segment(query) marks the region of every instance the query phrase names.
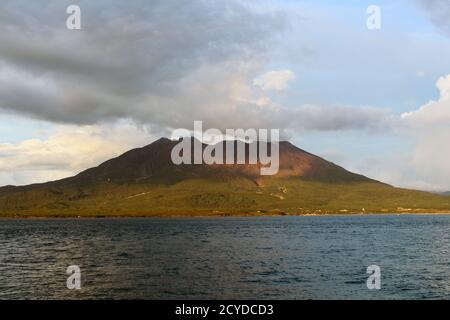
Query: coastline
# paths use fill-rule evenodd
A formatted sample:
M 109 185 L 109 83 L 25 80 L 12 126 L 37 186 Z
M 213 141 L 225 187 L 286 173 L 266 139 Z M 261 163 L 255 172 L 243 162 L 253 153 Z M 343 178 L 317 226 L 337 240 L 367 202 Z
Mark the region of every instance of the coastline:
M 441 211 L 429 212 L 421 211 L 419 212 L 381 212 L 359 213 L 309 213 L 287 214 L 269 214 L 247 213 L 225 214 L 212 213 L 210 214 L 198 214 L 193 213 L 185 214 L 174 214 L 168 213 L 162 214 L 145 214 L 115 215 L 100 214 L 94 215 L 58 215 L 54 214 L 30 215 L 0 215 L 0 220 L 55 220 L 53 219 L 69 220 L 113 219 L 171 219 L 196 218 L 200 219 L 209 218 L 237 218 L 254 217 L 259 218 L 272 217 L 327 217 L 331 216 L 338 217 L 373 216 L 425 216 L 450 215 L 450 211 Z

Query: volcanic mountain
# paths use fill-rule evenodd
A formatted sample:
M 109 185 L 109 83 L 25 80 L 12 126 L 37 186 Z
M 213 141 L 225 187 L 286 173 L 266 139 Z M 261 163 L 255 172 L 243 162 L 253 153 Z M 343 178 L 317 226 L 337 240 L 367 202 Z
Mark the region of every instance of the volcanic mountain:
M 271 176 L 260 176 L 261 163 L 248 164 L 250 145 L 241 141 L 231 142 L 235 150 L 241 145 L 245 150 L 246 164 L 187 164 L 175 165 L 171 159 L 172 148 L 180 142 L 162 138 L 147 146 L 131 150 L 96 167 L 88 169 L 75 176 L 56 181 L 25 186 L 7 186 L 0 189 L 0 216 L 125 216 L 210 215 L 282 215 L 335 213 L 420 212 L 450 211 L 449 197 L 424 192 L 396 188 L 354 173 L 296 147 L 288 142 L 280 142 L 279 147 L 280 162 L 278 174 Z M 206 145 L 200 144 L 204 150 Z

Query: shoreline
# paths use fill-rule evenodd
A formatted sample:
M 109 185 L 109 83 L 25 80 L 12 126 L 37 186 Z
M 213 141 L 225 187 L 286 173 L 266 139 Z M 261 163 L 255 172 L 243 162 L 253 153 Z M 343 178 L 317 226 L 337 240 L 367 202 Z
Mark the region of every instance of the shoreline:
M 251 217 L 260 218 L 271 218 L 280 217 L 284 218 L 295 217 L 345 217 L 378 216 L 433 216 L 450 215 L 450 212 L 409 212 L 405 213 L 387 212 L 381 213 L 340 213 L 302 214 L 225 214 L 196 214 L 192 215 L 188 214 L 184 215 L 163 214 L 149 215 L 83 215 L 80 216 L 70 215 L 65 216 L 61 215 L 49 215 L 37 216 L 33 215 L 27 216 L 0 216 L 0 221 L 3 220 L 72 220 L 111 219 L 115 219 L 119 220 L 124 219 L 191 219 L 202 219 L 213 218 L 217 219 L 226 218 L 247 218 Z

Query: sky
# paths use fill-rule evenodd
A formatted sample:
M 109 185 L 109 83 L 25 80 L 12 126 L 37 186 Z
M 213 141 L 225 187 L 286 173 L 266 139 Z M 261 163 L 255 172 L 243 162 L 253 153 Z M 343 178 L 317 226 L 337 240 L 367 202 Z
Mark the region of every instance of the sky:
M 80 0 L 3 0 L 0 4 L 0 176 L 0 185 L 20 185 L 47 181 L 70 176 L 133 148 L 148 144 L 162 136 L 169 136 L 175 128 L 192 128 L 194 120 L 202 120 L 205 128 L 276 128 L 281 130 L 283 139 L 288 139 L 299 147 L 336 163 L 348 169 L 397 186 L 434 191 L 450 191 L 450 150 L 447 146 L 450 139 L 450 0 L 333 1 L 267 0 L 258 1 L 244 0 L 213 1 L 209 0 L 96 1 Z M 81 30 L 70 30 L 66 27 L 67 7 L 74 4 L 81 8 Z M 381 12 L 379 29 L 369 29 L 366 24 L 371 15 L 366 9 L 372 5 L 378 6 Z

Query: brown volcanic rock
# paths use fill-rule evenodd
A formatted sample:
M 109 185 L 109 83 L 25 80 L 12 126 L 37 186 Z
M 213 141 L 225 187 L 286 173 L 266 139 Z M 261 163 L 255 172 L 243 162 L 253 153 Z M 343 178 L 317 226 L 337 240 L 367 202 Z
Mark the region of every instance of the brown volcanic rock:
M 238 144 L 244 144 L 246 152 L 246 164 L 216 164 L 212 165 L 202 164 L 188 164 L 174 165 L 171 159 L 171 150 L 180 141 L 174 141 L 166 138 L 162 138 L 142 148 L 131 150 L 116 158 L 107 161 L 97 167 L 89 169 L 72 178 L 61 180 L 61 182 L 69 182 L 79 184 L 99 182 L 135 183 L 144 182 L 162 182 L 168 184 L 190 178 L 209 178 L 223 180 L 238 178 L 248 178 L 254 181 L 267 179 L 273 176 L 260 176 L 261 164 L 248 164 L 249 144 L 239 141 L 234 142 L 235 151 Z M 288 142 L 280 142 L 279 149 L 280 159 L 279 172 L 272 177 L 283 178 L 301 178 L 314 181 L 333 182 L 355 182 L 374 181 L 366 177 L 352 173 L 332 163 L 298 148 Z M 207 146 L 203 144 L 203 149 Z M 224 149 L 224 159 L 226 154 Z
M 175 165 L 171 160 L 171 150 L 180 141 L 174 141 L 166 138 L 162 138 L 142 148 L 133 149 L 115 158 L 109 160 L 96 167 L 88 169 L 73 177 L 51 182 L 20 187 L 9 186 L 0 188 L 0 192 L 4 194 L 49 187 L 71 187 L 82 188 L 101 183 L 125 183 L 129 184 L 140 183 L 172 184 L 190 178 L 202 178 L 218 180 L 228 180 L 238 178 L 249 179 L 258 184 L 263 184 L 264 179 L 277 178 L 301 178 L 306 180 L 328 182 L 367 182 L 372 180 L 364 176 L 352 173 L 332 163 L 298 148 L 288 142 L 280 142 L 279 147 L 280 160 L 279 171 L 275 176 L 260 176 L 261 164 L 248 164 L 249 144 L 239 141 L 234 141 L 235 151 L 238 144 L 244 144 L 246 152 L 246 164 L 216 164 L 212 165 L 202 164 L 187 164 Z M 207 145 L 203 144 L 203 148 Z

